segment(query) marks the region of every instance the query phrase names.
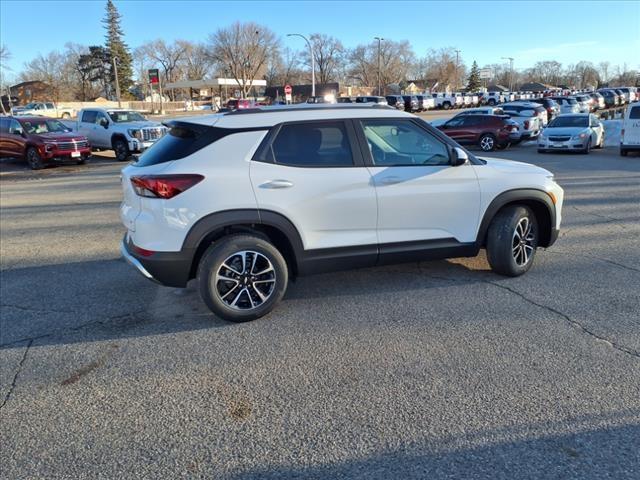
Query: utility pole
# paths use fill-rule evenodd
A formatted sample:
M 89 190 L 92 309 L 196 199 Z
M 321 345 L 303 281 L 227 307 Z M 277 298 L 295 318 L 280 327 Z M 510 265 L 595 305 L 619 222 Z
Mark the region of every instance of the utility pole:
M 382 95 L 381 90 L 381 41 L 385 39 L 384 38 L 378 37 L 374 37 L 378 42 L 378 56 L 377 61 L 378 65 L 377 78 L 377 95 Z
M 501 59 L 508 60 L 509 60 L 510 64 L 509 75 L 509 92 L 513 91 L 513 66 L 514 58 L 512 57 L 501 57 Z
M 114 72 L 116 91 L 116 96 L 118 103 L 118 108 L 121 108 L 121 102 L 120 89 L 118 75 L 117 67 L 116 63 L 117 57 L 113 56 L 115 57 L 112 57 L 112 61 Z
M 455 90 L 457 93 L 458 89 L 458 78 L 459 58 L 459 53 L 462 51 L 458 50 L 455 50 L 456 55 L 455 74 Z
M 315 97 L 316 93 L 315 92 L 315 62 L 313 50 L 312 46 L 308 39 L 304 35 L 296 33 L 291 33 L 286 36 L 298 36 L 304 39 L 308 46 L 311 58 L 312 82 L 312 97 Z

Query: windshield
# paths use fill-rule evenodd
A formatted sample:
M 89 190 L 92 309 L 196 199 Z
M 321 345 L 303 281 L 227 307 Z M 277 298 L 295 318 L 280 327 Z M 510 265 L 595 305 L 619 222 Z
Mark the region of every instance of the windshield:
M 574 98 L 568 98 L 567 100 L 569 104 L 574 105 L 578 103 L 576 99 Z
M 589 127 L 589 121 L 588 117 L 584 116 L 561 116 L 556 118 L 549 123 L 548 127 Z
M 21 122 L 25 130 L 29 134 L 59 133 L 70 132 L 71 130 L 59 121 L 51 119 L 47 120 L 43 119 L 41 120 L 30 120 Z
M 146 121 L 145 117 L 139 113 L 134 111 L 113 111 L 109 112 L 109 116 L 113 122 L 118 123 L 130 122 L 135 121 Z

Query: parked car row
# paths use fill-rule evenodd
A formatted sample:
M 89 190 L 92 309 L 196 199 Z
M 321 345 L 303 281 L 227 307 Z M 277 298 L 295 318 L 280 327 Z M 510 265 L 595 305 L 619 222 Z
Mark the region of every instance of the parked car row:
M 114 150 L 117 161 L 126 161 L 134 154 L 143 152 L 166 134 L 168 129 L 158 122 L 148 120 L 139 112 L 123 109 L 87 108 L 79 112 L 75 123 L 68 122 L 64 123 L 56 119 L 42 116 L 25 116 L 0 117 L 0 157 L 24 158 L 32 169 L 40 169 L 50 163 L 71 161 L 79 164 L 85 163 L 90 156 L 92 149 Z

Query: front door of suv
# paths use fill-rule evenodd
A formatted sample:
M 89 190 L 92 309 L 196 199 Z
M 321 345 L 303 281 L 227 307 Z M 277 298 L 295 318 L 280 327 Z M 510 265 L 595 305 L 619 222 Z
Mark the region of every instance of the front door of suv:
M 301 237 L 305 250 L 329 249 L 356 246 L 369 246 L 371 264 L 375 263 L 377 212 L 376 198 L 369 171 L 364 166 L 351 121 L 331 120 L 284 123 L 270 134 L 270 143 L 264 146 L 251 163 L 250 172 L 252 184 L 260 211 L 269 210 L 283 215 L 295 225 Z
M 376 189 L 378 204 L 378 237 L 382 255 L 386 245 L 412 241 L 416 251 L 428 246 L 430 241 L 443 240 L 452 244 L 474 242 L 479 220 L 480 191 L 478 179 L 472 165 L 468 164 L 453 167 L 450 163 L 450 148 L 442 139 L 438 138 L 417 122 L 410 119 L 389 118 L 357 121 L 356 125 L 362 127 L 359 133 L 367 165 Z

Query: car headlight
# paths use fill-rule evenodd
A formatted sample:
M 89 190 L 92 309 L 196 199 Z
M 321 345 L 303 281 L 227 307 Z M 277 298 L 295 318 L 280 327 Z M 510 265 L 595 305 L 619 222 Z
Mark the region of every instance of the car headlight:
M 588 135 L 584 132 L 581 133 L 573 136 L 573 140 L 578 140 L 585 139 L 587 136 Z
M 128 134 L 132 137 L 140 140 L 142 139 L 142 135 L 141 130 L 137 129 L 129 129 L 131 130 L 127 130 Z

